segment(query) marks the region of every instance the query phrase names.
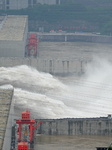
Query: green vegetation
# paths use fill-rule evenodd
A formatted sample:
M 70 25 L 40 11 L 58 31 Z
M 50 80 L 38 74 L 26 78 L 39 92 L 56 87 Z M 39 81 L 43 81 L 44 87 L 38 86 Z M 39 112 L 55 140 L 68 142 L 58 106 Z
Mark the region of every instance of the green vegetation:
M 112 149 L 111 145 L 108 149 L 108 150 L 112 150 Z
M 100 32 L 101 34 L 105 34 L 109 35 L 112 34 L 112 5 L 108 5 L 106 4 L 110 4 L 110 0 L 99 0 L 97 3 L 97 0 L 94 0 L 94 4 L 93 6 L 91 5 L 87 5 L 87 3 L 81 3 L 81 4 L 76 1 L 70 3 L 70 0 L 67 3 L 59 5 L 38 5 L 32 8 L 30 8 L 19 10 L 0 10 L 0 14 L 17 15 L 28 15 L 29 17 L 29 30 L 38 31 L 39 27 L 44 27 L 45 32 L 46 31 L 55 30 L 63 30 L 69 32 L 73 32 L 77 31 L 84 32 Z M 82 0 L 86 2 L 88 0 Z M 93 0 L 92 0 L 90 0 L 92 4 Z M 96 4 L 99 2 L 99 5 Z M 94 5 L 97 5 L 97 7 L 95 6 Z M 37 23 L 38 21 L 38 25 Z

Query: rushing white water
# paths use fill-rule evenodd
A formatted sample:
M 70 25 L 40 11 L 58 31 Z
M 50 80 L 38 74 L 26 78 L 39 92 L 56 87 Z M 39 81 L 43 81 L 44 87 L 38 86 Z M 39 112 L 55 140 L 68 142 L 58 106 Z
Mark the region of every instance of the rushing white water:
M 13 101 L 14 99 L 14 104 L 16 108 L 25 110 L 27 109 L 31 111 L 36 118 L 64 118 L 68 117 L 72 118 L 77 117 L 94 117 L 107 116 L 107 114 L 111 114 L 112 112 L 111 105 L 112 107 L 112 65 L 109 61 L 99 60 L 98 59 L 94 61 L 87 67 L 86 73 L 83 78 L 84 79 L 75 80 L 72 76 L 72 82 L 67 83 L 63 82 L 49 74 L 45 73 L 39 72 L 35 69 L 24 65 L 20 66 L 12 67 L 4 68 L 6 67 L 0 67 L 0 83 L 1 85 L 6 84 L 10 84 L 14 86 L 14 94 Z

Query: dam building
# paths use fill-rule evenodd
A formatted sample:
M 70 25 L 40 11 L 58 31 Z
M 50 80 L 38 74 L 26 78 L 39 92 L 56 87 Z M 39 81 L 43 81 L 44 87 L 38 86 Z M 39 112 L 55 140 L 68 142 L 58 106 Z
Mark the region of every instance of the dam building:
M 17 65 L 26 64 L 32 66 L 41 70 L 41 71 L 54 73 L 57 72 L 59 73 L 63 71 L 64 74 L 69 72 L 69 73 L 73 71 L 73 66 L 75 67 L 74 69 L 78 72 L 82 71 L 83 62 L 80 63 L 78 60 L 69 62 L 69 61 L 58 60 L 54 63 L 52 60 L 48 60 L 44 61 L 40 59 L 30 59 L 24 58 L 24 55 L 27 38 L 28 30 L 28 17 L 26 16 L 14 16 L 8 15 L 10 16 L 1 16 L 0 19 L 0 65 L 1 67 L 6 66 L 13 66 Z M 83 134 L 90 135 L 112 135 L 112 117 L 110 114 L 108 117 L 92 118 L 66 118 L 54 120 L 46 119 L 42 121 L 45 122 L 41 125 L 38 132 L 40 132 L 44 134 L 57 135 L 85 135 Z M 2 85 L 4 86 L 0 86 L 0 114 L 1 112 L 0 119 L 0 150 L 8 150 L 11 144 L 11 128 L 13 124 L 13 120 L 17 118 L 13 118 L 14 113 L 13 109 L 14 109 L 12 97 L 13 97 L 14 90 L 12 86 L 10 85 Z M 59 71 L 59 69 L 60 68 L 56 66 L 61 66 Z M 85 37 L 80 37 L 82 38 L 81 40 Z M 110 41 L 112 40 L 111 38 Z
M 0 57 L 24 57 L 26 43 L 28 30 L 28 17 L 26 16 L 9 15 L 7 16 L 1 16 L 0 19 Z
M 0 5 L 1 9 L 19 9 L 17 10 L 27 8 L 29 7 L 32 7 L 39 4 L 46 4 L 51 5 L 60 4 L 60 0 L 0 0 Z

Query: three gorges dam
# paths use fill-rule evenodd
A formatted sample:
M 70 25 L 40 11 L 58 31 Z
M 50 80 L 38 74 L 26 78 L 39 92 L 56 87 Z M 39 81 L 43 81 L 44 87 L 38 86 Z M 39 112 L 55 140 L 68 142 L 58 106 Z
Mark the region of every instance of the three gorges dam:
M 36 131 L 36 133 L 44 135 L 63 135 L 70 136 L 81 135 L 108 136 L 112 135 L 111 103 L 112 96 L 111 91 L 112 70 L 111 72 L 112 61 L 111 48 L 112 50 L 111 37 L 105 37 L 99 35 L 88 39 L 95 39 L 95 37 L 100 39 L 99 43 L 92 40 L 93 41 L 76 40 L 77 37 L 84 39 L 84 35 L 79 35 L 71 42 L 69 36 L 61 35 L 60 36 L 64 37 L 62 41 L 55 40 L 56 36 L 53 40 L 53 35 L 45 40 L 46 36 L 43 34 L 36 34 L 40 40 L 38 46 L 38 55 L 36 58 L 32 57 L 26 57 L 25 55 L 29 32 L 28 31 L 28 16 L 2 16 L 1 20 L 0 39 L 0 94 L 0 111 L 1 109 L 0 143 L 1 149 L 8 150 L 11 144 L 11 128 L 14 123 L 14 119 L 19 119 L 22 111 L 27 110 L 31 112 L 33 118 L 37 120 L 42 120 L 43 122 Z M 90 145 L 89 149 L 95 149 L 95 145 Z M 109 138 L 106 143 L 102 146 L 108 146 Z M 15 21 L 15 25 L 11 23 Z M 100 142 L 96 144 L 99 145 Z

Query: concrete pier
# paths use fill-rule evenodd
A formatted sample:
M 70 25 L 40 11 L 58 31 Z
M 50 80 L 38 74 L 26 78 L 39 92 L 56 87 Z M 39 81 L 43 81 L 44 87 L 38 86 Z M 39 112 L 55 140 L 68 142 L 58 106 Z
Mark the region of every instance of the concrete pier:
M 87 65 L 87 61 L 83 61 L 78 59 L 77 61 L 77 59 L 73 60 L 64 60 L 58 59 L 60 60 L 54 59 L 41 59 L 37 58 L 39 59 L 31 58 L 10 58 L 4 59 L 6 58 L 0 58 L 0 67 L 12 67 L 22 65 L 27 65 L 35 68 L 39 71 L 53 74 L 54 75 L 60 75 L 65 76 L 71 74 L 82 74 L 84 71 L 84 66 Z

